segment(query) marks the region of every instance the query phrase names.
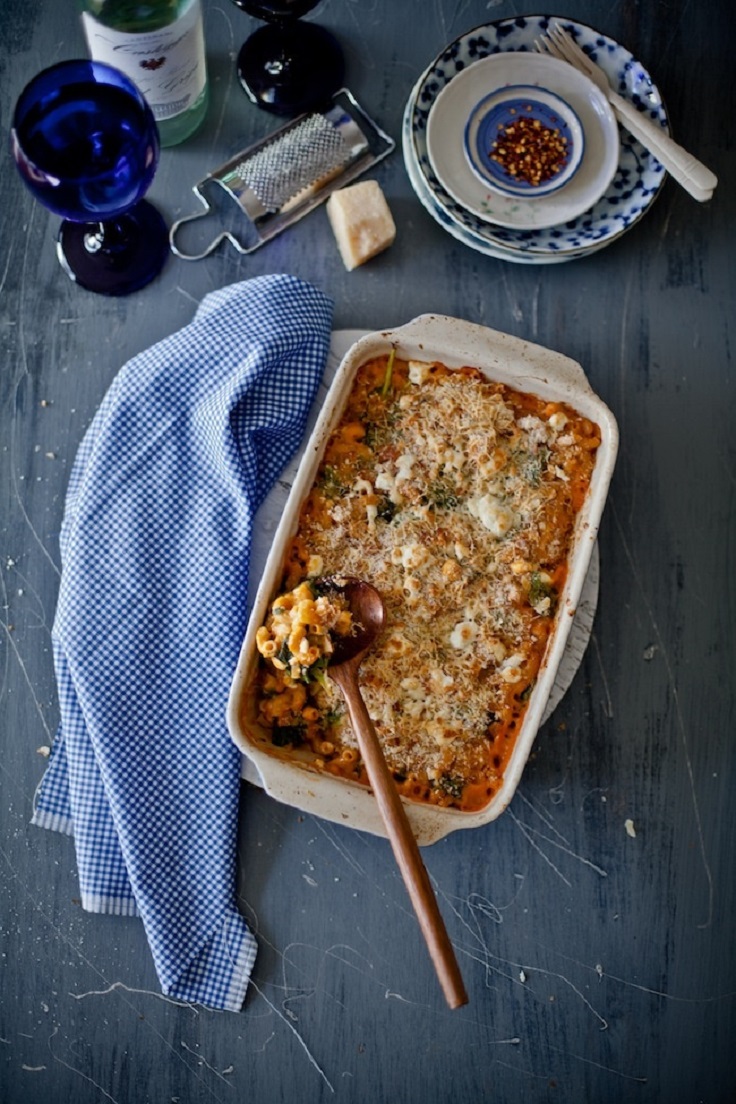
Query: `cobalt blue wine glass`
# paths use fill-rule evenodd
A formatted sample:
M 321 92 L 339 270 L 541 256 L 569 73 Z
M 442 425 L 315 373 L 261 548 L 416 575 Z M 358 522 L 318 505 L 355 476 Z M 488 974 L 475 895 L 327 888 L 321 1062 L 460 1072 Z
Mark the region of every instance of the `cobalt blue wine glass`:
M 319 0 L 231 0 L 238 8 L 267 23 L 251 34 L 242 46 L 237 59 L 237 69 L 240 82 L 252 102 L 263 109 L 281 115 L 292 115 L 322 108 L 342 85 L 344 74 L 344 56 L 337 39 L 326 29 L 314 23 L 302 22 L 300 17 L 317 6 Z
M 11 132 L 11 151 L 26 187 L 43 205 L 63 218 L 57 241 L 57 256 L 68 275 L 85 289 L 107 295 L 124 295 L 143 287 L 159 273 L 168 255 L 168 228 L 156 208 L 142 198 L 153 180 L 159 157 L 159 137 L 152 111 L 134 84 L 122 73 L 108 65 L 89 60 L 74 60 L 59 63 L 41 72 L 22 91 L 15 107 Z

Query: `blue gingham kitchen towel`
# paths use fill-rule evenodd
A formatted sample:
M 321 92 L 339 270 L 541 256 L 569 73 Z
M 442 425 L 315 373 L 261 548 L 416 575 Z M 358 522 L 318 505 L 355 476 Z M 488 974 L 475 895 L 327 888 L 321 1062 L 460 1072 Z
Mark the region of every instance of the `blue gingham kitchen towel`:
M 246 624 L 248 569 L 254 513 L 301 439 L 328 353 L 333 304 L 319 290 L 289 275 L 258 277 L 207 295 L 190 325 L 130 361 L 115 378 L 80 447 L 70 479 L 61 536 L 62 576 L 53 636 L 61 722 L 37 799 L 33 823 L 74 835 L 84 909 L 142 917 L 163 992 L 175 998 L 236 1011 L 242 1006 L 256 950 L 254 939 L 236 907 L 236 836 L 241 756 L 228 735 L 225 718 L 228 693 Z

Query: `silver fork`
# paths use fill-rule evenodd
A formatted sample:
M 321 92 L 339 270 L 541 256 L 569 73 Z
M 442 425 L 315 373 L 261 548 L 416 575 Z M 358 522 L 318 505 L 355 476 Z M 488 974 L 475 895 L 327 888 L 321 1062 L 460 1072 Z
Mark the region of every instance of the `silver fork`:
M 545 34 L 536 40 L 535 46 L 538 51 L 569 63 L 594 82 L 608 99 L 619 122 L 653 154 L 662 165 L 696 200 L 703 202 L 710 199 L 717 184 L 717 177 L 708 168 L 675 142 L 657 125 L 648 120 L 636 107 L 613 90 L 605 73 L 581 48 L 559 23 L 552 23 Z

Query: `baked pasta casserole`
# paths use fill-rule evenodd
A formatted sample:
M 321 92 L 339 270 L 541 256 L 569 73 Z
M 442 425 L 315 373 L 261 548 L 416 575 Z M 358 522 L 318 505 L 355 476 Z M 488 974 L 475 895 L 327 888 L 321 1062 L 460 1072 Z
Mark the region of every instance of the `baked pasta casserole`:
M 598 426 L 563 403 L 551 402 L 488 379 L 479 369 L 405 360 L 391 354 L 374 358 L 359 369 L 341 419 L 328 440 L 313 486 L 302 506 L 295 535 L 288 548 L 281 585 L 255 641 L 260 653 L 255 690 L 257 716 L 279 754 L 308 756 L 314 767 L 367 785 L 367 777 L 339 690 L 328 676 L 331 633 L 350 631 L 350 613 L 333 605 L 319 587 L 321 576 L 348 575 L 364 578 L 381 592 L 387 610 L 386 628 L 361 667 L 361 689 L 398 789 L 408 798 L 471 812 L 485 807 L 499 788 L 555 623 L 558 598 L 566 578 L 576 518 L 588 490 L 601 437 Z

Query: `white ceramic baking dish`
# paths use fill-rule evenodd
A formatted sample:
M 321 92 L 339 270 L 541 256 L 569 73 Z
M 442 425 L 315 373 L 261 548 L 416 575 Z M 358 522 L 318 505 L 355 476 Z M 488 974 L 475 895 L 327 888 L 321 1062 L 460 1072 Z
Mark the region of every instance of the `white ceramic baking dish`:
M 382 836 L 386 834 L 372 792 L 359 784 L 311 768 L 306 755 L 301 759 L 272 746 L 269 732 L 255 722 L 255 706 L 249 691 L 258 659 L 255 636 L 280 585 L 286 548 L 296 529 L 301 505 L 313 483 L 328 437 L 342 415 L 357 370 L 365 361 L 394 349 L 400 358 L 443 362 L 449 367 L 474 366 L 489 378 L 548 400 L 565 402 L 599 426 L 602 438 L 588 495 L 577 520 L 567 581 L 558 604 L 555 627 L 500 789 L 484 809 L 471 813 L 406 800 L 406 810 L 420 846 L 433 843 L 456 829 L 478 827 L 496 818 L 510 803 L 530 753 L 560 663 L 591 558 L 617 453 L 618 431 L 612 413 L 591 388 L 581 366 L 564 355 L 500 332 L 446 316 L 423 315 L 397 329 L 366 334 L 349 349 L 338 369 L 301 460 L 255 596 L 228 703 L 227 720 L 232 739 L 257 770 L 265 790 L 277 800 L 335 822 Z

